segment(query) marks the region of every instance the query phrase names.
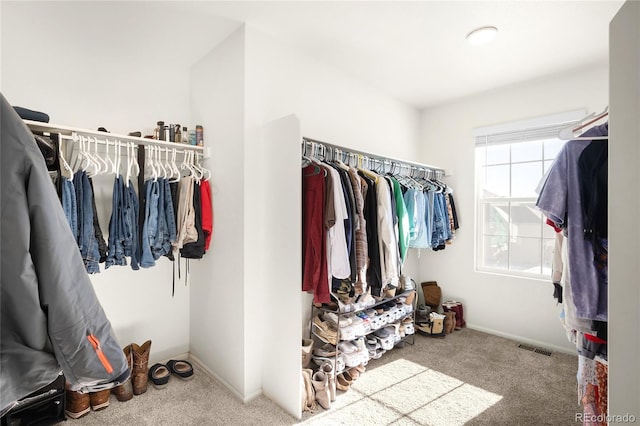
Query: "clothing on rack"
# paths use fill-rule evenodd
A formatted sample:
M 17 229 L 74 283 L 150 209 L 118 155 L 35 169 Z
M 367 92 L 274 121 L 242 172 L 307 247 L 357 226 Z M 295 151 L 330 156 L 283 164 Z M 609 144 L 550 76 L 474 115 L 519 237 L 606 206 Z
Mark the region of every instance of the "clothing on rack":
M 201 180 L 201 197 L 202 219 L 202 228 L 205 238 L 205 252 L 209 250 L 210 245 L 213 234 L 213 211 L 210 184 L 208 180 Z
M 424 179 L 424 186 L 401 175 L 394 175 L 383 170 L 370 170 L 359 165 L 357 169 L 338 160 L 333 161 L 303 156 L 302 179 L 302 216 L 303 220 L 302 239 L 303 262 L 302 275 L 302 290 L 314 293 L 314 303 L 328 303 L 332 294 L 340 303 L 367 294 L 382 298 L 384 291 L 397 288 L 409 247 L 434 248 L 451 241 L 457 223 L 448 188 L 442 184 Z
M 194 217 L 194 226 L 196 234 L 196 238 L 195 241 L 185 243 L 180 252 L 181 257 L 189 259 L 201 259 L 205 253 L 205 236 L 202 227 L 202 216 L 201 193 L 201 183 L 197 181 L 194 184 L 192 202 Z
M 303 291 L 313 292 L 315 303 L 330 303 L 328 280 L 328 272 L 326 250 L 325 227 L 325 181 L 324 170 L 315 163 L 302 168 L 302 287 Z
M 561 307 L 561 318 L 570 340 L 575 344 L 579 360 L 578 379 L 579 401 L 590 418 L 607 417 L 607 368 L 602 362 L 607 360 L 607 296 L 608 292 L 607 191 L 607 149 L 608 123 L 590 128 L 579 139 L 567 141 L 541 183 L 541 188 L 536 205 L 547 217 L 547 224 L 553 227 L 557 234 L 554 256 L 552 281 L 555 289 L 554 293 Z
M 161 257 L 165 255 L 172 250 L 172 244 L 176 239 L 176 224 L 174 214 L 173 202 L 168 181 L 164 178 L 159 178 L 156 180 L 150 179 L 145 182 L 145 192 L 146 196 L 145 217 L 141 239 L 141 261 L 140 266 L 144 268 L 155 266 L 155 262 Z
M 100 255 L 94 227 L 94 217 L 95 213 L 93 209 L 93 192 L 87 175 L 84 169 L 76 172 L 73 179 L 73 183 L 76 194 L 77 220 L 76 240 L 87 271 L 90 274 L 96 273 L 100 272 L 98 263 L 100 259 Z
M 606 268 L 599 268 L 594 261 L 594 252 L 592 242 L 586 239 L 584 234 L 585 222 L 580 175 L 579 160 L 582 153 L 591 142 L 587 140 L 573 140 L 566 143 L 558 155 L 551 168 L 537 200 L 536 205 L 542 212 L 558 226 L 566 230 L 568 239 L 569 253 L 568 261 L 571 274 L 571 279 L 570 283 L 577 317 L 592 320 L 607 321 L 607 294 L 608 282 Z M 585 132 L 585 137 L 608 136 L 608 125 L 599 125 Z M 601 140 L 595 143 L 607 143 Z
M 130 265 L 133 270 L 139 270 L 141 258 L 138 222 L 139 208 L 139 200 L 132 182 L 130 181 L 125 185 L 123 176 L 117 176 L 114 181 L 112 197 L 112 212 L 109 227 L 109 239 L 107 259 L 105 263 L 105 268 L 115 265 L 122 266 L 127 265 L 126 257 L 130 257 Z
M 98 246 L 99 259 L 99 263 L 104 263 L 106 260 L 108 251 L 108 247 L 106 243 L 100 226 L 98 217 L 97 212 L 95 198 L 95 192 L 93 184 L 93 180 L 89 178 L 89 183 L 91 190 L 92 196 L 91 198 L 93 214 L 93 224 L 95 236 Z

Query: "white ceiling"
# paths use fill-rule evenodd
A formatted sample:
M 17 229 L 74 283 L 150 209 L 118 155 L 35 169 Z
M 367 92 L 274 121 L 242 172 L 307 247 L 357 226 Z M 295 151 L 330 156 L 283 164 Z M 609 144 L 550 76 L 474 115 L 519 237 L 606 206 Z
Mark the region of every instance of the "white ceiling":
M 95 2 L 10 2 L 1 0 L 3 25 L 18 25 L 26 29 L 30 25 L 51 26 L 50 40 L 43 40 L 34 49 L 45 49 L 51 43 L 61 50 L 61 55 L 83 52 L 83 57 L 93 57 L 98 63 L 108 58 L 118 58 L 132 64 L 142 61 L 170 66 L 176 62 L 194 63 L 243 22 L 284 41 L 416 108 L 424 108 L 476 93 L 595 64 L 605 64 L 608 59 L 608 25 L 623 1 L 398 1 L 300 1 L 292 2 L 255 1 Z M 464 36 L 475 27 L 496 25 L 500 32 L 493 43 L 482 46 L 470 46 Z M 55 31 L 52 22 L 69 31 Z M 3 37 L 2 43 L 15 43 Z
M 608 25 L 624 1 L 606 1 L 437 1 L 273 2 L 199 2 L 191 5 L 192 10 L 244 22 L 277 37 L 415 107 L 423 108 L 475 93 L 596 64 L 606 63 L 608 59 Z M 499 28 L 498 37 L 490 45 L 470 46 L 464 38 L 472 29 L 490 24 Z

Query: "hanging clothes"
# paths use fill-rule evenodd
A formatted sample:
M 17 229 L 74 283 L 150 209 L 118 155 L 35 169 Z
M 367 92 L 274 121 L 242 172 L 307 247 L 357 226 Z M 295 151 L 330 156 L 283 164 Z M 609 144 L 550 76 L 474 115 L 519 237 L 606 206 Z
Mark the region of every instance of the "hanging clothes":
M 349 254 L 347 243 L 345 223 L 348 219 L 348 213 L 341 179 L 338 171 L 331 167 L 327 167 L 327 170 L 330 175 L 333 182 L 333 200 L 335 211 L 335 225 L 330 228 L 327 241 L 328 245 L 329 276 L 339 279 L 345 279 L 350 277 L 351 273 Z
M 105 269 L 114 265 L 123 266 L 127 264 L 126 257 L 130 257 L 131 262 L 130 265 L 133 270 L 138 270 L 141 258 L 138 223 L 139 211 L 139 200 L 132 182 L 129 180 L 127 185 L 125 185 L 123 176 L 119 175 L 114 179 L 112 198 L 112 212 L 109 226 L 108 251 L 107 258 L 105 262 Z
M 302 169 L 302 291 L 314 292 L 314 303 L 327 303 L 331 302 L 328 284 L 328 272 L 326 251 L 325 224 L 325 180 L 324 169 L 315 164 L 311 164 Z
M 176 241 L 174 245 L 174 249 L 181 249 L 187 243 L 197 241 L 198 235 L 195 225 L 195 212 L 193 206 L 194 183 L 195 179 L 191 176 L 187 176 L 180 179 L 177 192 L 178 207 L 176 223 L 177 227 L 177 234 Z
M 76 240 L 87 271 L 90 274 L 96 273 L 100 272 L 98 263 L 100 259 L 100 255 L 94 229 L 93 192 L 85 171 L 81 170 L 74 174 L 73 184 L 76 194 L 77 222 L 78 226 L 76 236 Z
M 202 227 L 205 237 L 205 252 L 209 250 L 210 245 L 213 234 L 213 208 L 209 180 L 201 180 L 201 193 L 202 215 Z
M 393 216 L 390 189 L 387 180 L 383 178 L 379 178 L 377 182 L 377 194 L 378 230 L 381 265 L 381 283 L 383 287 L 389 284 L 396 286 L 399 275 L 397 253 L 397 243 L 393 226 L 394 220 Z
M 366 181 L 367 189 L 364 199 L 364 214 L 366 225 L 367 245 L 367 249 L 369 256 L 369 263 L 366 276 L 367 282 L 371 290 L 372 296 L 380 296 L 382 288 L 382 279 L 380 253 L 380 248 L 378 234 L 378 208 L 376 182 L 360 170 L 359 175 Z
M 607 307 L 608 281 L 606 268 L 599 268 L 594 262 L 595 253 L 591 241 L 585 239 L 584 233 L 585 223 L 583 212 L 582 190 L 580 186 L 579 163 L 580 156 L 584 150 L 591 142 L 587 140 L 573 140 L 566 143 L 558 155 L 552 166 L 536 203 L 537 207 L 550 219 L 559 226 L 567 230 L 569 250 L 569 268 L 571 272 L 571 288 L 577 317 L 593 320 L 607 321 Z M 608 126 L 602 125 L 593 128 L 584 133 L 584 137 L 608 136 Z
M 403 264 L 406 258 L 408 251 L 410 239 L 409 224 L 409 217 L 400 185 L 396 178 L 391 178 L 393 186 L 394 199 L 396 207 L 398 224 L 398 236 L 397 236 L 399 248 L 399 252 L 401 264 Z
M 89 183 L 91 190 L 91 199 L 92 209 L 94 213 L 93 216 L 93 225 L 95 236 L 98 246 L 99 259 L 99 263 L 104 263 L 106 260 L 108 248 L 103 235 L 99 222 L 96 205 L 95 198 L 95 193 L 93 184 L 93 180 L 89 178 Z
M 410 221 L 410 236 L 409 247 L 416 248 L 431 248 L 431 243 L 432 233 L 427 225 L 429 222 L 427 212 L 428 200 L 422 191 L 415 189 L 408 189 L 404 196 Z
M 205 250 L 205 237 L 202 228 L 202 217 L 201 194 L 200 181 L 194 181 L 192 204 L 194 215 L 194 228 L 196 233 L 196 237 L 195 241 L 187 242 L 180 251 L 181 257 L 189 259 L 200 259 L 204 256 Z
M 356 294 L 363 294 L 367 288 L 366 272 L 368 267 L 368 250 L 367 241 L 366 220 L 364 216 L 364 206 L 365 200 L 364 195 L 367 191 L 367 184 L 365 180 L 359 176 L 354 168 L 349 168 L 349 174 L 355 199 L 356 209 L 356 215 L 357 219 L 355 227 L 355 243 L 356 265 L 356 275 L 355 288 Z

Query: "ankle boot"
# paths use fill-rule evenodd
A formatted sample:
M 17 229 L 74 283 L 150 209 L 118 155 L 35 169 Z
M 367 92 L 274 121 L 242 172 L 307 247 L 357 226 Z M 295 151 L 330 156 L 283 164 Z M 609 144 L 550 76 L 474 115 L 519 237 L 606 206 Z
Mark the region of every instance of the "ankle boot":
M 444 313 L 446 317 L 445 322 L 446 320 L 445 327 L 445 334 L 449 334 L 453 332 L 455 328 L 457 323 L 456 320 L 456 313 L 453 309 L 449 311 L 445 311 Z
M 89 413 L 90 411 L 90 395 L 87 393 L 83 394 L 79 392 L 73 391 L 70 390 L 70 385 L 71 384 L 67 383 L 65 393 L 66 391 L 65 406 L 65 414 L 73 419 L 77 419 Z
M 148 340 L 141 347 L 134 343 L 131 344 L 131 351 L 133 355 L 133 368 L 132 373 L 133 395 L 139 395 L 145 393 L 147 389 L 148 379 L 148 363 L 151 345 L 152 341 Z
M 330 393 L 328 387 L 328 378 L 326 374 L 321 371 L 317 371 L 312 378 L 312 382 L 318 404 L 325 409 L 330 409 Z
M 451 301 L 446 301 L 442 306 L 444 311 L 453 311 L 456 315 L 455 330 L 459 330 L 467 325 L 464 320 L 463 311 L 463 306 L 461 302 Z
M 321 366 L 321 370 L 324 372 L 328 379 L 328 384 L 330 399 L 331 402 L 334 402 L 336 397 L 336 384 L 334 374 L 334 370 L 332 364 L 326 363 Z
M 122 402 L 127 401 L 133 398 L 132 376 L 127 381 L 111 389 L 111 393 L 115 395 L 118 401 Z M 133 364 L 133 355 L 131 351 L 131 344 L 130 346 L 125 347 L 123 351 L 127 362 L 130 373 L 130 375 L 132 370 Z
M 317 407 L 315 393 L 312 383 L 313 370 L 309 369 L 303 369 L 302 371 L 306 392 L 307 399 L 306 402 L 306 407 L 305 411 L 315 412 Z
M 97 411 L 107 408 L 109 405 L 110 390 L 109 389 L 105 390 L 96 392 L 92 392 L 89 394 L 90 398 L 90 405 L 92 410 Z
M 311 339 L 302 339 L 302 368 L 305 369 L 309 367 L 312 356 L 312 350 L 314 341 Z

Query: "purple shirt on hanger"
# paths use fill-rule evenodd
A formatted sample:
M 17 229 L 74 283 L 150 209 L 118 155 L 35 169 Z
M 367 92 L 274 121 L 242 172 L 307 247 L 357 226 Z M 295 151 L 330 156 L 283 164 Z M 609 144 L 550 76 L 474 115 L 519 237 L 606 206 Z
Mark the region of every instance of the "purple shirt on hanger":
M 573 140 L 566 143 L 558 155 L 551 168 L 537 201 L 536 205 L 547 217 L 567 231 L 569 266 L 571 275 L 571 289 L 577 317 L 594 320 L 607 321 L 608 279 L 607 270 L 598 270 L 594 264 L 594 255 L 591 241 L 584 239 L 583 224 L 583 215 L 580 185 L 578 161 L 582 152 L 591 142 L 590 140 Z M 584 133 L 583 137 L 608 136 L 608 124 L 596 126 Z

